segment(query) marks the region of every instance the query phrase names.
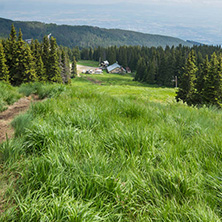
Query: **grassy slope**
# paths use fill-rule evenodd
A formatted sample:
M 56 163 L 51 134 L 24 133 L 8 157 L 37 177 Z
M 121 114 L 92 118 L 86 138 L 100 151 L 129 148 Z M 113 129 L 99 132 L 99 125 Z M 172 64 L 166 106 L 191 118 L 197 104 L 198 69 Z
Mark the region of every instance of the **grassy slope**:
M 221 198 L 222 193 L 221 184 L 222 152 L 221 148 L 222 112 L 207 108 L 197 109 L 173 102 L 174 89 L 153 88 L 129 81 L 130 77 L 113 75 L 95 75 L 89 77 L 103 80 L 102 85 L 92 83 L 85 78 L 75 78 L 72 86 L 65 89 L 52 99 L 34 105 L 27 114 L 18 117 L 13 124 L 19 137 L 1 145 L 3 169 L 19 174 L 15 184 L 16 196 L 11 192 L 14 197 L 15 206 L 9 209 L 2 217 L 7 221 L 11 220 L 20 221 L 185 221 L 221 221 L 222 216 L 221 207 L 222 203 Z
M 0 112 L 6 109 L 8 105 L 10 105 L 12 104 L 20 98 L 21 98 L 22 95 L 18 93 L 17 89 L 7 84 L 0 81 Z

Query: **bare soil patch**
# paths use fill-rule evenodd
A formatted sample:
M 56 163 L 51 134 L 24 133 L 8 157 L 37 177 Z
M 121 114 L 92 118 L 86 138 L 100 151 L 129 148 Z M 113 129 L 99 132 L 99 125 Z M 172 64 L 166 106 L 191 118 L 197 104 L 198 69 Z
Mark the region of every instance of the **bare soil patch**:
M 82 74 L 83 71 L 92 70 L 97 70 L 95 69 L 99 67 L 94 67 L 81 65 L 77 65 L 77 73 L 79 77 L 81 72 Z
M 102 81 L 101 81 L 94 79 L 93 79 L 89 77 L 87 77 L 87 80 L 91 81 L 92 83 L 101 85 Z
M 0 114 L 0 143 L 7 139 L 5 138 L 10 138 L 12 137 L 14 132 L 13 131 L 12 127 L 10 125 L 11 121 L 18 115 L 21 113 L 24 113 L 29 107 L 32 100 L 33 102 L 33 98 L 30 96 L 28 97 L 26 97 L 22 98 L 10 106 L 7 107 L 9 108 L 1 113 Z

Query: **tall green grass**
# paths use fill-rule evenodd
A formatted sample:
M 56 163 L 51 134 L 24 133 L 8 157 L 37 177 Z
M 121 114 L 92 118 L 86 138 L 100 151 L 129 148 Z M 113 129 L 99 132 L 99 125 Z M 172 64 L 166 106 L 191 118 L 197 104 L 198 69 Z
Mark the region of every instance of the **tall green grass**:
M 136 95 L 123 94 L 116 96 L 123 88 L 116 86 L 116 94 L 110 93 L 109 86 L 98 86 L 81 79 L 76 79 L 72 86 L 67 86 L 59 96 L 32 105 L 28 112 L 14 120 L 13 124 L 16 131 L 16 138 L 0 145 L 2 167 L 18 175 L 17 180 L 13 183 L 14 191 L 8 198 L 15 203 L 0 217 L 4 221 L 222 221 L 222 172 L 222 142 L 221 138 L 222 124 L 222 112 L 213 107 L 197 109 L 173 102 L 170 89 L 158 103 L 154 98 L 147 99 L 148 86 L 146 91 L 138 89 L 138 100 Z
M 0 82 L 0 112 L 8 108 L 7 107 L 7 106 L 12 104 L 18 100 L 22 95 L 18 93 L 17 88 L 15 88 L 6 83 L 5 83 L 1 81 Z

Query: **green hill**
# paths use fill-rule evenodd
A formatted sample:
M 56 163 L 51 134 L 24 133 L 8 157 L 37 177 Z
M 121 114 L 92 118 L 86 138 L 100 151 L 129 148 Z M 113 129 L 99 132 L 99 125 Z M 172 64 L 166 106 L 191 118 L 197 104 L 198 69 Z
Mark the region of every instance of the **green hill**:
M 10 32 L 12 22 L 13 23 L 17 31 L 21 28 L 23 35 L 24 39 L 37 39 L 41 41 L 44 36 L 50 33 L 57 39 L 57 43 L 64 46 L 73 47 L 77 46 L 82 47 L 92 47 L 101 46 L 105 47 L 113 45 L 121 46 L 122 45 L 139 45 L 151 47 L 153 46 L 156 47 L 160 46 L 164 47 L 167 45 L 172 46 L 172 45 L 176 46 L 180 44 L 188 46 L 192 46 L 193 45 L 178 38 L 166 36 L 146 34 L 137 32 L 117 29 L 107 29 L 89 26 L 71 26 L 65 25 L 47 24 L 39 22 L 30 22 L 14 21 L 6 19 L 0 18 L 0 38 L 7 38 Z
M 193 221 L 197 222 L 210 221 L 220 222 L 222 218 L 222 148 L 221 132 L 222 128 L 222 111 L 212 107 L 208 108 L 204 107 L 199 109 L 174 102 L 175 90 L 171 88 L 160 88 L 132 81 L 131 75 L 106 74 L 102 75 L 84 75 L 80 78 L 73 79 L 72 85 L 46 84 L 38 83 L 20 86 L 19 91 L 25 94 L 38 93 L 42 99 L 46 94 L 51 98 L 40 102 L 33 103 L 28 112 L 17 117 L 12 123 L 15 130 L 15 138 L 0 144 L 0 221 L 100 221 L 156 221 Z

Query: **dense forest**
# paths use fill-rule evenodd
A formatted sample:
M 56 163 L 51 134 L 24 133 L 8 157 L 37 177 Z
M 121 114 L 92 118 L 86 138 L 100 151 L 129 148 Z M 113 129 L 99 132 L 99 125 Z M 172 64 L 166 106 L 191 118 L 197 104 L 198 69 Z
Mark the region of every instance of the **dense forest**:
M 197 60 L 196 62 L 195 52 L 192 50 L 189 54 L 185 64 L 181 78 L 181 83 L 176 97 L 177 101 L 181 100 L 189 105 L 213 105 L 217 107 L 222 107 L 222 55 L 217 55 L 214 51 L 209 62 L 208 55 L 197 67 Z
M 177 47 L 171 47 L 167 46 L 164 50 L 162 47 L 156 47 L 147 48 L 149 47 L 131 46 L 130 47 L 124 46 L 118 47 L 114 46 L 106 48 L 99 47 L 94 49 L 90 48 L 81 49 L 81 59 L 92 59 L 98 61 L 107 59 L 111 64 L 117 61 L 124 67 L 128 67 L 136 73 L 134 80 L 150 84 L 155 84 L 168 87 L 179 86 L 179 90 L 176 97 L 177 101 L 181 100 L 189 105 L 214 105 L 221 108 L 222 100 L 222 55 L 221 57 L 222 50 L 220 46 L 211 46 L 203 45 L 195 46 L 191 48 L 180 45 Z
M 16 86 L 24 83 L 37 81 L 46 82 L 70 83 L 70 72 L 72 72 L 73 78 L 76 73 L 76 64 L 74 56 L 73 61 L 72 70 L 70 70 L 70 63 L 69 58 L 67 54 L 64 49 L 58 46 L 55 38 L 46 36 L 43 38 L 43 42 L 41 44 L 36 40 L 32 40 L 30 45 L 26 43 L 23 39 L 21 30 L 20 29 L 18 39 L 15 28 L 12 24 L 10 36 L 7 40 L 2 40 L 0 44 L 0 80 L 2 80 Z
M 115 29 L 107 29 L 89 26 L 71 26 L 65 25 L 47 24 L 39 22 L 28 22 L 14 21 L 6 19 L 0 18 L 0 31 L 1 29 L 0 37 L 7 38 L 10 32 L 10 29 L 12 22 L 17 30 L 21 29 L 23 33 L 25 39 L 36 39 L 40 42 L 44 36 L 51 33 L 57 40 L 58 45 L 61 45 L 73 48 L 73 47 L 77 46 L 81 48 L 92 47 L 92 48 L 100 46 L 106 47 L 110 46 L 133 45 L 138 45 L 150 47 L 154 46 L 156 47 L 160 46 L 165 47 L 166 45 L 173 46 L 173 45 L 177 46 L 180 44 L 188 46 L 192 46 L 192 44 L 177 38 L 166 36 L 146 34 L 137 32 Z
M 162 47 L 155 47 L 127 46 L 123 46 L 119 47 L 113 46 L 107 48 L 101 47 L 93 48 L 86 48 L 81 50 L 81 59 L 100 61 L 108 60 L 111 64 L 117 62 L 124 67 L 128 67 L 132 70 L 136 72 L 135 80 L 151 84 L 157 84 L 157 85 L 170 87 L 175 85 L 173 81 L 176 75 L 178 79 L 178 86 L 180 83 L 180 81 L 186 61 L 191 50 L 194 50 L 196 57 L 196 64 L 199 68 L 204 59 L 208 54 L 209 58 L 214 52 L 219 55 L 222 52 L 221 47 L 210 46 L 204 45 L 196 46 L 192 47 L 192 48 L 180 45 L 176 47 L 172 47 L 166 46 L 164 50 Z M 72 57 L 72 49 L 67 49 L 67 53 Z

